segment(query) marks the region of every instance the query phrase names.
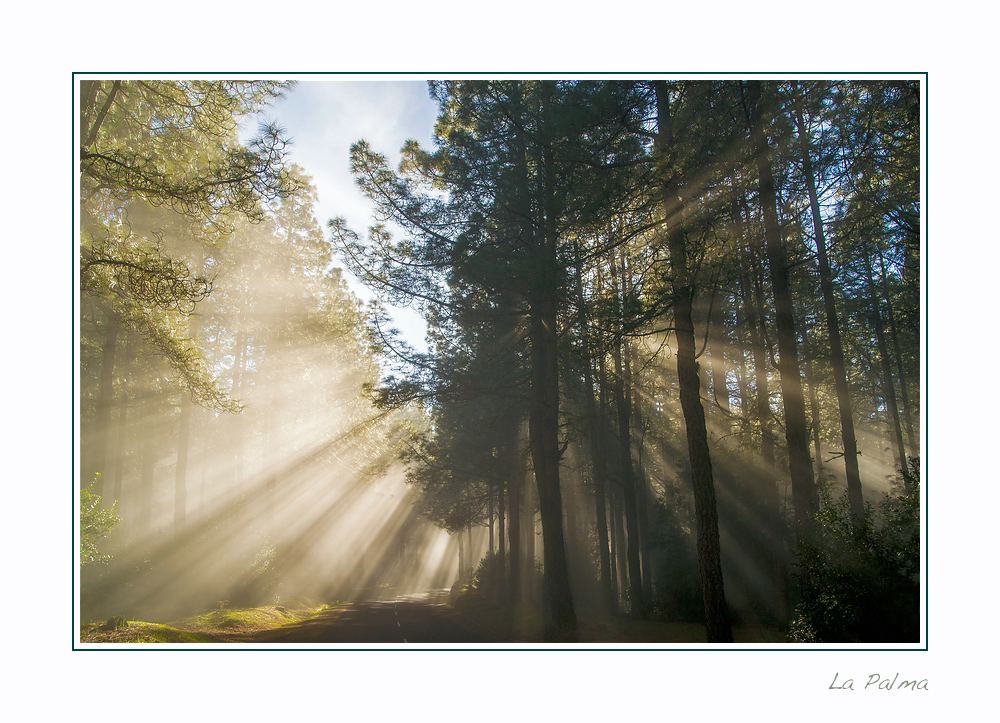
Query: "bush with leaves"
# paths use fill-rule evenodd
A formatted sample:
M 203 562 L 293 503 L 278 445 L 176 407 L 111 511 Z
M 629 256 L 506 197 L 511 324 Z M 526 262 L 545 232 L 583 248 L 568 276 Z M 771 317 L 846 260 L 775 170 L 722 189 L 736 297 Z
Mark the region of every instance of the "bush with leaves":
M 86 487 L 81 490 L 80 501 L 80 564 L 84 565 L 95 562 L 106 563 L 111 560 L 111 555 L 100 555 L 97 544 L 122 520 L 117 514 L 117 500 L 112 506 L 110 510 L 101 508 L 101 497 L 91 490 L 100 474 L 96 474 L 94 480 Z
M 819 524 L 816 538 L 812 544 L 800 544 L 797 555 L 798 575 L 801 587 L 801 598 L 789 627 L 788 636 L 791 642 L 865 643 L 914 642 L 919 640 L 920 528 L 919 490 L 919 460 L 911 459 L 908 490 L 899 485 L 876 505 L 866 504 L 864 526 L 853 525 L 847 494 L 834 501 L 826 497 L 817 518 Z
M 509 566 L 507 558 L 491 552 L 482 558 L 471 579 L 469 587 L 484 598 L 497 602 L 501 600 L 503 593 L 503 582 L 509 573 Z

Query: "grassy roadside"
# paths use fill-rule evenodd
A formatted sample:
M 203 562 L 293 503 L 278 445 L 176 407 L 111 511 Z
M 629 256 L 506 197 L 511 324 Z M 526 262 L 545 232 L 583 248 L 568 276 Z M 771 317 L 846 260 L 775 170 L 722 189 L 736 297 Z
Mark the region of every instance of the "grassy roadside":
M 236 643 L 253 642 L 256 634 L 301 622 L 329 611 L 337 605 L 301 603 L 287 606 L 266 606 L 254 608 L 219 609 L 167 624 L 129 620 L 127 626 L 114 630 L 100 630 L 102 623 L 89 623 L 81 626 L 81 643 Z

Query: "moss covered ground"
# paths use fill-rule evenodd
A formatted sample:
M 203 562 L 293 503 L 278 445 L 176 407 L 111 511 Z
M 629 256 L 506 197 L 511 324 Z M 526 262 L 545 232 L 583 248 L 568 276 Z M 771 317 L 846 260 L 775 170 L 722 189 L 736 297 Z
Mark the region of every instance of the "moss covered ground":
M 303 621 L 329 610 L 331 606 L 326 604 L 300 603 L 295 605 L 283 606 L 278 605 L 250 608 L 216 609 L 167 624 L 145 621 L 127 620 L 127 626 L 112 630 L 101 630 L 102 623 L 93 622 L 81 626 L 81 643 L 240 643 L 253 642 L 257 634 Z

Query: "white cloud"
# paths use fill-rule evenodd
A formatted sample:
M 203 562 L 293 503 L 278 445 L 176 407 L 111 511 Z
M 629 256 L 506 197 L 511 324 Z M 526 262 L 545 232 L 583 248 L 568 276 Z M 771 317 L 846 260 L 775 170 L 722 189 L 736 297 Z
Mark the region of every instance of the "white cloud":
M 361 233 L 371 224 L 372 205 L 357 188 L 349 169 L 349 147 L 360 139 L 367 140 L 375 150 L 386 155 L 394 165 L 398 162 L 398 151 L 407 139 L 417 139 L 422 145 L 431 146 L 438 106 L 429 98 L 425 81 L 323 79 L 302 81 L 263 116 L 275 120 L 286 129 L 294 142 L 291 157 L 313 178 L 318 194 L 317 217 L 321 224 L 336 216 L 345 216 L 350 227 Z M 423 349 L 424 323 L 413 311 L 403 309 L 393 314 L 395 322 L 410 343 Z M 371 298 L 366 290 L 354 281 L 351 288 L 362 298 Z

